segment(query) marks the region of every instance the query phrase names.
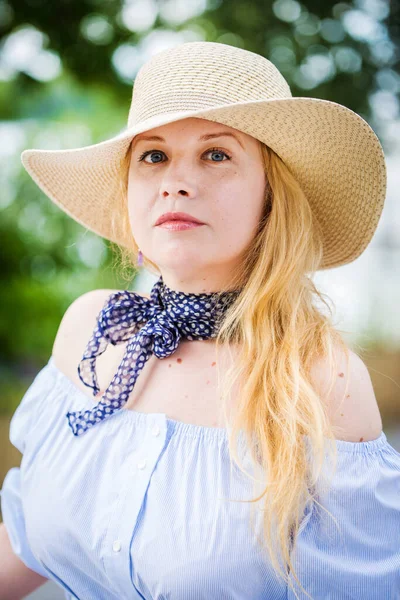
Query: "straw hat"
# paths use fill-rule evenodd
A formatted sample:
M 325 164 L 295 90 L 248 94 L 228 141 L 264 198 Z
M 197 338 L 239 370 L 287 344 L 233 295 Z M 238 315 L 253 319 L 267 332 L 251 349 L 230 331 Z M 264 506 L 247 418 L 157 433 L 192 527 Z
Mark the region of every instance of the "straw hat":
M 324 255 L 321 270 L 352 262 L 363 252 L 374 234 L 383 208 L 386 190 L 386 168 L 382 146 L 371 127 L 358 114 L 339 104 L 316 98 L 292 97 L 289 85 L 273 63 L 258 54 L 225 44 L 201 41 L 184 43 L 156 54 L 142 66 L 136 77 L 126 130 L 112 138 L 90 146 L 64 150 L 49 150 L 29 149 L 22 152 L 21 158 L 23 165 L 32 178 L 48 197 L 66 213 L 88 229 L 111 241 L 125 246 L 125 241 L 111 230 L 111 212 L 121 205 L 117 200 L 121 193 L 120 167 L 132 139 L 137 133 L 188 117 L 199 117 L 224 124 L 261 140 L 278 154 L 300 183 L 322 228 L 324 239 Z

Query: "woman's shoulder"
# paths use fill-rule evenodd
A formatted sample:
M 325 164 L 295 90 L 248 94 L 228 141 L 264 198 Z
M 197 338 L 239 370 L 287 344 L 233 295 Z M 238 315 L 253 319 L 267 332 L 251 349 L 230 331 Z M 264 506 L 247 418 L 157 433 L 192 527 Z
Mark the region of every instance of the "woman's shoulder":
M 353 442 L 360 442 L 374 440 L 379 437 L 383 426 L 380 412 L 368 368 L 360 356 L 348 347 L 349 358 L 348 362 L 344 350 L 336 346 L 335 351 L 337 366 L 332 387 L 329 391 L 330 371 L 330 366 L 327 358 L 320 358 L 313 364 L 312 373 L 313 384 L 327 405 L 328 412 L 332 426 L 337 433 L 337 439 Z
M 78 297 L 69 305 L 62 318 L 53 344 L 52 353 L 53 360 L 57 368 L 61 371 L 89 396 L 92 392 L 81 381 L 78 376 L 77 367 L 86 349 L 87 344 L 92 335 L 96 325 L 98 315 L 102 309 L 108 297 L 112 294 L 122 290 L 112 289 L 96 289 L 85 293 Z M 125 344 L 114 346 L 110 344 L 102 355 L 97 358 L 99 382 L 101 388 L 104 381 L 108 381 L 109 371 L 107 364 L 114 365 L 118 355 L 123 352 Z M 146 297 L 144 293 L 136 292 Z

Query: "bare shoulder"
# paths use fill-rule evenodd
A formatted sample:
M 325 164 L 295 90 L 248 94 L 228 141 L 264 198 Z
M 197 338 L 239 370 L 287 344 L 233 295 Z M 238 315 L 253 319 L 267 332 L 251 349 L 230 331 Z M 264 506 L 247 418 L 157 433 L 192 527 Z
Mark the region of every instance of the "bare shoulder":
M 380 436 L 382 429 L 382 419 L 367 366 L 357 354 L 348 348 L 349 358 L 348 363 L 344 351 L 336 348 L 335 352 L 337 359 L 337 370 L 335 382 L 329 394 L 327 394 L 330 375 L 327 359 L 320 359 L 313 364 L 312 377 L 315 387 L 328 404 L 328 410 L 337 439 L 353 442 L 360 442 L 373 440 Z
M 111 289 L 96 289 L 85 293 L 74 300 L 69 306 L 65 312 L 60 323 L 54 342 L 52 352 L 53 359 L 57 367 L 79 387 L 84 391 L 88 393 L 88 388 L 80 381 L 77 371 L 77 366 L 86 348 L 88 342 L 96 326 L 97 317 L 110 295 L 121 290 Z M 101 359 L 100 363 L 105 364 L 110 356 L 116 353 L 118 348 L 110 345 L 105 352 L 99 359 Z M 140 295 L 148 297 L 145 293 Z

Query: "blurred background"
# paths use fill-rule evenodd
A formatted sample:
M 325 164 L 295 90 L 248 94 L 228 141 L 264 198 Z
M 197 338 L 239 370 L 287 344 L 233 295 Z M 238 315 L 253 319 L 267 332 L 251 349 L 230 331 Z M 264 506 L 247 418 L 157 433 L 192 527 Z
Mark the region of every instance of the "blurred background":
M 156 278 L 148 272 L 133 273 L 130 281 L 122 280 L 114 267 L 111 245 L 69 218 L 39 190 L 21 166 L 20 155 L 25 148 L 58 149 L 90 145 L 111 137 L 126 128 L 134 78 L 141 65 L 155 53 L 186 41 L 206 40 L 220 42 L 260 53 L 273 62 L 287 79 L 294 96 L 318 97 L 341 103 L 360 114 L 378 134 L 385 151 L 388 173 L 388 187 L 385 207 L 375 236 L 365 252 L 351 264 L 316 274 L 315 280 L 321 290 L 331 298 L 336 325 L 367 364 L 380 408 L 384 429 L 390 443 L 400 452 L 400 202 L 400 133 L 399 2 L 382 0 L 357 0 L 351 2 L 275 0 L 15 0 L 0 0 L 0 234 L 1 238 L 0 367 L 0 486 L 9 468 L 19 465 L 21 456 L 9 441 L 9 420 L 35 375 L 47 363 L 62 315 L 74 299 L 90 289 L 105 288 L 149 291 Z M 63 598 L 61 590 L 48 582 L 28 598 L 32 599 Z

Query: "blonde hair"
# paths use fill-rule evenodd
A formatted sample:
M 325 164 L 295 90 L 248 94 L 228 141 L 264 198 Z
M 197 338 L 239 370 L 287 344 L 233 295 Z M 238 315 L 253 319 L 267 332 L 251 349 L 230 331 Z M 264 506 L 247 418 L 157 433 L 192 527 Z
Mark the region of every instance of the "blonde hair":
M 260 541 L 276 574 L 281 575 L 297 596 L 289 576 L 289 571 L 303 590 L 291 560 L 291 552 L 295 546 L 303 516 L 314 511 L 316 504 L 335 519 L 316 499 L 328 489 L 336 470 L 337 458 L 334 430 L 327 413 L 327 405 L 313 384 L 311 369 L 317 359 L 325 356 L 331 374 L 327 398 L 336 382 L 337 348 L 342 348 L 349 362 L 348 348 L 342 336 L 332 323 L 332 312 L 322 293 L 316 289 L 310 277 L 320 268 L 323 254 L 323 241 L 320 227 L 306 197 L 297 181 L 283 161 L 272 149 L 261 142 L 261 152 L 267 178 L 264 213 L 255 237 L 246 252 L 241 269 L 233 274 L 230 284 L 222 289 L 242 289 L 237 299 L 227 312 L 215 342 L 218 356 L 222 346 L 230 352 L 232 345 L 240 344 L 240 351 L 223 374 L 218 368 L 218 382 L 227 428 L 231 427 L 228 451 L 239 469 L 254 483 L 252 500 L 238 500 L 254 504 L 249 516 L 254 517 L 255 504 L 264 498 L 264 503 L 260 508 L 263 514 L 263 535 Z M 130 158 L 130 147 L 122 164 L 121 192 L 119 211 L 113 216 L 115 231 L 125 239 L 125 245 L 116 245 L 118 259 L 115 265 L 126 279 L 132 278 L 139 249 L 132 235 L 127 208 L 127 188 Z M 261 480 L 244 470 L 236 451 L 241 429 L 253 464 L 261 473 Z M 239 400 L 232 424 L 228 422 L 227 413 L 228 399 L 235 382 L 239 385 Z M 157 265 L 144 257 L 144 265 L 154 273 L 160 275 Z M 329 311 L 326 315 L 315 303 L 320 300 Z M 322 470 L 329 462 L 330 479 Z M 258 496 L 255 491 L 260 482 L 263 486 Z

